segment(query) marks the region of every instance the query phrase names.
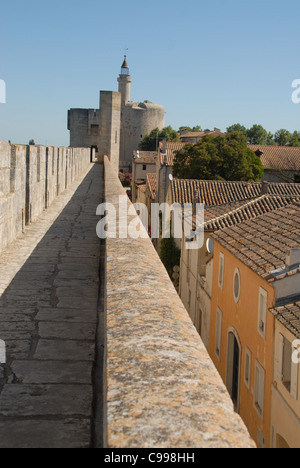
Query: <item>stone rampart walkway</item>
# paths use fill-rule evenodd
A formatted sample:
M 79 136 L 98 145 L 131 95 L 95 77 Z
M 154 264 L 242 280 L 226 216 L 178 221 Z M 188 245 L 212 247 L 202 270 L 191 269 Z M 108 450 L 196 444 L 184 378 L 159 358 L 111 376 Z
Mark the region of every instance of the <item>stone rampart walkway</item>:
M 96 235 L 96 207 L 101 202 L 102 166 L 95 164 L 69 189 L 56 200 L 37 222 L 27 228 L 25 235 L 13 243 L 0 257 L 0 340 L 5 340 L 7 355 L 7 364 L 0 366 L 0 448 L 93 447 L 93 374 L 95 366 L 99 272 L 100 241 Z

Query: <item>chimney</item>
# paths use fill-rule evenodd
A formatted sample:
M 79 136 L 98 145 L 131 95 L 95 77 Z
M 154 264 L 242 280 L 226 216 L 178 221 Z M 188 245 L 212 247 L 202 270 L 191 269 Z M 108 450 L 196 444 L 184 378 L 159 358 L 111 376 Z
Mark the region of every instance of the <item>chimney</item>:
M 265 195 L 269 193 L 269 183 L 267 181 L 263 181 L 262 184 L 261 191 L 261 195 Z
M 300 248 L 292 248 L 286 258 L 286 270 L 288 271 L 292 271 L 298 269 L 300 266 Z
M 197 212 L 197 203 L 199 203 L 200 202 L 199 197 L 199 191 L 197 190 L 194 191 L 193 204 L 193 216 L 196 216 Z

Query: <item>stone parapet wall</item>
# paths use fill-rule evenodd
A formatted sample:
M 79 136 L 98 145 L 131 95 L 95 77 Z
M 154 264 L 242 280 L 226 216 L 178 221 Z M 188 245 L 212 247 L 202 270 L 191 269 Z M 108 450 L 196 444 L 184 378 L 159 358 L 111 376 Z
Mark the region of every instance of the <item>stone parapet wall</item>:
M 80 175 L 90 162 L 90 148 L 65 148 L 38 146 L 13 145 L 0 141 L 0 253 L 17 237 L 24 232 L 25 226 L 36 220 L 41 213 L 50 206 L 54 199 L 68 187 Z
M 168 276 L 149 238 L 140 239 L 121 239 L 117 237 L 106 239 L 106 253 L 107 355 L 106 382 L 107 446 L 127 448 L 224 448 L 255 447 L 242 420 L 234 411 L 232 402 L 226 389 Z M 105 179 L 105 201 L 114 205 L 118 215 L 119 197 L 125 193 L 109 161 L 104 157 Z

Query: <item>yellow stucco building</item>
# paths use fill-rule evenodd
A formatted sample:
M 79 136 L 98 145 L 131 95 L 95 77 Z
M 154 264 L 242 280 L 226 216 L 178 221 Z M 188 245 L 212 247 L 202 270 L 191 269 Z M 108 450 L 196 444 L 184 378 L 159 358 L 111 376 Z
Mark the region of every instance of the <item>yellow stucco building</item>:
M 288 385 L 284 380 L 286 374 L 291 374 L 291 380 L 299 379 L 298 364 L 293 367 L 290 361 L 290 344 L 300 336 L 300 263 L 299 223 L 300 213 L 299 194 L 289 194 L 285 191 L 299 190 L 300 186 L 295 184 L 270 184 L 269 192 L 253 199 L 205 208 L 205 243 L 200 250 L 188 251 L 187 244 L 183 239 L 180 272 L 180 295 L 232 398 L 236 411 L 240 413 L 251 435 L 259 447 L 300 446 L 300 398 L 290 388 L 295 387 L 295 383 Z M 283 304 L 297 310 L 290 320 L 292 326 L 287 330 L 280 313 Z M 279 333 L 287 339 L 285 347 L 288 351 L 283 352 L 282 343 Z M 278 382 L 278 367 L 284 369 Z M 298 335 L 294 330 L 296 320 L 298 324 Z M 278 332 L 281 326 L 285 331 Z M 233 189 L 229 182 L 228 189 Z

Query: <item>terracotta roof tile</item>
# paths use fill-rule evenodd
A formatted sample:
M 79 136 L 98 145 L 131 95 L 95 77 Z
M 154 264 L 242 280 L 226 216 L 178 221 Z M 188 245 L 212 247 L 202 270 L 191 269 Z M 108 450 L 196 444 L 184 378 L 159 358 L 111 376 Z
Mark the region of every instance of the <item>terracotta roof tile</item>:
M 271 313 L 275 316 L 277 320 L 281 323 L 298 339 L 300 339 L 300 300 L 295 300 L 289 304 L 271 309 Z
M 215 239 L 235 256 L 245 263 L 253 270 L 268 281 L 271 281 L 270 271 L 275 270 L 280 268 L 284 268 L 286 256 L 290 248 L 299 248 L 300 231 L 299 227 L 300 211 L 300 201 L 296 201 L 282 207 L 263 214 L 252 219 L 216 232 L 211 236 Z
M 156 164 L 157 156 L 157 152 L 151 151 L 139 151 L 139 156 L 138 158 L 134 158 L 134 163 L 137 164 L 151 164 L 155 165 Z
M 273 146 L 259 145 L 248 145 L 250 149 L 261 154 L 260 158 L 265 168 L 277 170 L 283 170 L 300 171 L 300 147 Z
M 262 194 L 262 183 L 240 182 L 215 181 L 199 180 L 174 179 L 170 184 L 171 195 L 173 203 L 192 203 L 196 191 L 198 192 L 199 200 L 207 206 L 212 206 L 225 205 L 229 203 L 234 203 L 257 198 Z M 300 184 L 278 183 L 268 183 L 267 188 L 268 194 L 276 196 L 284 196 L 292 198 L 296 198 L 300 196 Z
M 156 196 L 157 179 L 157 175 L 153 173 L 147 173 L 146 176 L 146 182 L 147 188 L 149 188 L 150 195 L 152 200 L 155 200 Z

